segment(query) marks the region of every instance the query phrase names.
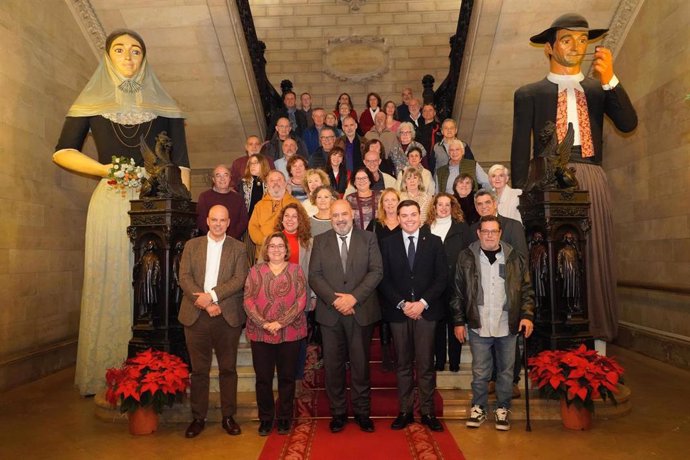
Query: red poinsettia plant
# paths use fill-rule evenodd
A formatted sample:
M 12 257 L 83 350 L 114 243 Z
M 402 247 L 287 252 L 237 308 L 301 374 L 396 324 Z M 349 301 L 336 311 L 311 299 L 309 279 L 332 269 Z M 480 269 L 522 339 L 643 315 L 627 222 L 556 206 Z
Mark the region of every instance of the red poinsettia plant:
M 624 370 L 613 358 L 599 355 L 596 350 L 588 350 L 584 344 L 575 349 L 567 350 L 544 350 L 528 360 L 531 380 L 538 386 L 544 396 L 554 399 L 564 399 L 568 405 L 574 403 L 579 407 L 584 407 L 591 411 L 595 410 L 593 399 L 599 397 L 604 400 L 608 398 L 616 404 L 615 394 L 619 392 L 618 384 L 623 382 L 622 377 Z
M 120 409 L 122 413 L 135 411 L 138 407 L 151 406 L 157 413 L 161 413 L 165 405 L 172 406 L 176 397 L 183 394 L 189 385 L 189 372 L 187 364 L 180 358 L 169 353 L 149 348 L 124 362 L 120 368 L 111 368 L 107 370 L 106 375 L 107 388 L 106 395 L 106 400 L 114 406 L 120 401 Z

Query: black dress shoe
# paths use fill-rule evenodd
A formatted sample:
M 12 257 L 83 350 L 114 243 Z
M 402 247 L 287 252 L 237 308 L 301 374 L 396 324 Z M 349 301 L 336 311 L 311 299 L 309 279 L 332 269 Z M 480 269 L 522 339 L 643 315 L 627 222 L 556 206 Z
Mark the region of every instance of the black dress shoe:
M 277 428 L 278 434 L 282 435 L 286 435 L 290 433 L 291 427 L 291 421 L 288 419 L 279 419 L 277 423 Z
M 440 432 L 444 431 L 443 425 L 441 423 L 434 415 L 422 415 L 421 419 L 421 423 L 426 426 L 431 430 L 435 432 Z
M 273 426 L 273 422 L 272 420 L 270 421 L 260 421 L 260 424 L 258 430 L 258 434 L 261 436 L 267 436 L 271 433 Z
M 363 432 L 374 432 L 375 430 L 374 424 L 372 420 L 369 416 L 363 415 L 355 415 L 354 420 Z
M 414 423 L 414 418 L 412 413 L 402 413 L 401 411 L 391 425 L 391 430 L 401 430 L 405 428 L 408 424 Z
M 332 417 L 329 426 L 331 433 L 338 433 L 344 429 L 347 422 L 347 415 L 337 415 Z
M 449 367 L 449 369 L 450 371 L 455 373 L 459 372 L 460 368 L 460 366 L 459 365 L 455 365 L 451 364 Z
M 205 421 L 202 419 L 194 419 L 188 427 L 185 432 L 185 438 L 193 438 L 199 435 L 203 430 L 205 426 Z
M 233 436 L 241 434 L 241 430 L 239 425 L 235 422 L 232 416 L 227 417 L 223 417 L 222 422 L 222 427 L 228 434 Z
M 444 371 L 445 369 L 445 364 L 438 363 L 436 364 L 435 365 L 435 370 L 438 371 Z

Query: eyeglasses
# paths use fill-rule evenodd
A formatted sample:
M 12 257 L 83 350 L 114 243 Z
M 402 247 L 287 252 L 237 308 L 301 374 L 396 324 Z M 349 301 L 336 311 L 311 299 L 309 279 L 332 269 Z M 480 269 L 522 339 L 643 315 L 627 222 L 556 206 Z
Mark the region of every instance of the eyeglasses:
M 356 182 L 357 181 L 361 181 L 368 180 L 370 179 L 366 176 L 362 176 L 358 177 L 355 177 Z
M 500 230 L 480 230 L 480 232 L 481 234 L 486 236 L 491 235 L 498 235 L 500 232 Z
M 283 244 L 269 244 L 268 247 L 269 250 L 281 250 L 286 248 L 287 247 Z
M 335 136 L 321 136 L 320 139 L 325 139 L 330 140 L 335 139 Z
M 399 131 L 399 134 L 407 134 L 411 135 L 413 133 L 410 131 Z

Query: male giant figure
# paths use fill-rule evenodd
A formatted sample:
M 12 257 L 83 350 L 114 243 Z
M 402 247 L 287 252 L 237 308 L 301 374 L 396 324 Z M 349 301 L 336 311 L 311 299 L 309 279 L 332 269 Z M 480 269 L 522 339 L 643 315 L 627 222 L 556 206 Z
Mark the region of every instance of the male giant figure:
M 229 435 L 239 435 L 242 431 L 233 418 L 237 407 L 237 380 L 236 363 L 239 339 L 246 316 L 243 307 L 243 290 L 248 271 L 248 261 L 244 244 L 225 234 L 229 224 L 228 211 L 223 205 L 215 205 L 209 211 L 207 221 L 209 230 L 207 235 L 189 240 L 185 245 L 179 270 L 180 284 L 184 294 L 178 317 L 184 328 L 186 342 L 192 365 L 190 398 L 193 420 L 185 432 L 187 438 L 197 437 L 204 428 L 209 402 L 209 377 L 214 349 L 218 360 L 222 421 L 222 426 Z
M 590 331 L 595 337 L 610 340 L 617 335 L 617 307 L 613 261 L 612 219 L 610 211 L 612 205 L 606 177 L 602 167 L 602 136 L 604 115 L 608 116 L 619 130 L 630 133 L 637 125 L 637 116 L 628 96 L 613 72 L 612 53 L 599 45 L 594 52 L 593 70 L 597 78 L 585 78 L 581 71 L 581 66 L 589 41 L 601 37 L 608 29 L 590 29 L 585 17 L 571 13 L 558 17 L 548 29 L 530 38 L 533 44 L 544 44 L 544 52 L 549 60 L 550 72 L 545 79 L 519 88 L 514 94 L 514 120 L 511 159 L 513 187 L 525 188 L 531 151 L 536 158 L 544 148 L 537 140 L 545 124 L 549 121 L 556 123 L 559 141 L 563 139 L 569 122 L 574 124 L 575 140 L 570 159 L 576 168 L 580 188 L 590 192 L 592 228 L 587 246 L 587 278 Z
M 347 421 L 346 378 L 346 363 L 349 358 L 351 374 L 351 400 L 355 421 L 363 432 L 374 432 L 374 425 L 370 417 L 370 386 L 369 367 L 370 345 L 374 325 L 381 317 L 376 288 L 382 278 L 383 269 L 376 237 L 373 233 L 353 228 L 353 212 L 349 203 L 344 200 L 336 200 L 331 207 L 331 220 L 333 229 L 315 237 L 309 266 L 309 284 L 317 296 L 316 319 L 321 326 L 326 377 L 326 390 L 330 403 L 331 416 L 330 430 L 335 433 L 343 430 Z
M 394 430 L 401 430 L 414 421 L 413 411 L 414 393 L 413 362 L 416 372 L 422 423 L 434 431 L 443 431 L 443 426 L 435 416 L 433 394 L 435 390 L 434 357 L 436 323 L 446 315 L 444 298 L 448 268 L 442 241 L 438 236 L 433 235 L 427 227 L 420 228 L 422 224 L 419 203 L 405 199 L 398 204 L 397 211 L 401 232 L 386 238 L 381 242 L 384 276 L 379 288 L 384 299 L 383 314 L 385 322 L 389 320 L 397 359 L 396 373 L 398 389 L 399 414 L 390 427 Z

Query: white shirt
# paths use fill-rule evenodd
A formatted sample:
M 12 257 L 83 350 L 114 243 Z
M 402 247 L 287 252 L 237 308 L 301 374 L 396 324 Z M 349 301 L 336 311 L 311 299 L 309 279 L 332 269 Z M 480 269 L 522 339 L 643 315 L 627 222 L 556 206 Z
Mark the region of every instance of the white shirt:
M 574 136 L 574 141 L 573 145 L 581 146 L 581 142 L 579 125 L 579 121 L 577 113 L 576 90 L 584 94 L 584 90 L 580 84 L 585 78 L 581 72 L 574 75 L 568 75 L 556 74 L 551 72 L 547 75 L 547 79 L 551 82 L 558 85 L 558 92 L 566 91 L 567 99 L 567 122 L 573 124 Z M 609 84 L 601 86 L 605 90 L 609 90 L 613 88 L 618 84 L 618 80 L 614 75 Z
M 213 240 L 210 235 L 207 235 L 207 248 L 205 272 L 204 285 L 204 292 L 210 293 L 215 303 L 218 302 L 218 298 L 213 289 L 216 287 L 218 279 L 221 257 L 223 246 L 226 236 L 220 241 Z
M 481 328 L 473 330 L 481 337 L 503 337 L 509 335 L 508 311 L 503 310 L 507 300 L 505 288 L 505 279 L 500 276 L 502 270 L 505 277 L 505 256 L 502 249 L 497 253 L 495 262 L 491 265 L 485 253 L 480 249 L 480 278 L 484 301 L 484 305 L 478 305 Z
M 338 248 L 340 249 L 342 245 L 342 238 L 345 237 L 346 246 L 349 252 L 349 250 L 351 239 L 353 229 L 352 229 L 345 235 L 341 235 L 336 232 L 337 242 Z

